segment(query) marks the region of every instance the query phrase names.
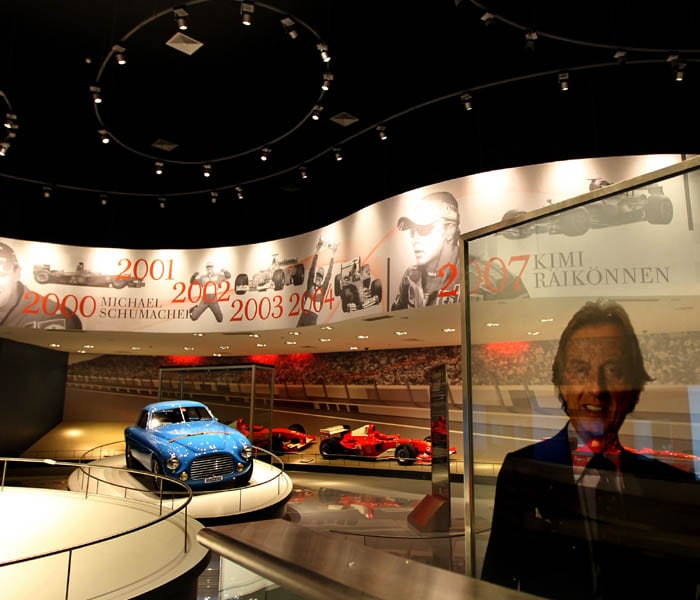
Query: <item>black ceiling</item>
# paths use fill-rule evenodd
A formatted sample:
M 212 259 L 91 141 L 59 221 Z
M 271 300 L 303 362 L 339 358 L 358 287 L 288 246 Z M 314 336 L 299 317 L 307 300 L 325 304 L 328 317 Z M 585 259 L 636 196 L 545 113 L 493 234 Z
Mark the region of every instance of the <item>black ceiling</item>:
M 319 228 L 377 201 L 417 187 L 486 170 L 561 159 L 622 154 L 698 152 L 700 144 L 697 110 L 699 97 L 698 3 L 673 0 L 662 4 L 607 0 L 579 2 L 439 0 L 275 0 L 247 3 L 254 7 L 252 27 L 241 26 L 239 0 L 216 0 L 128 2 L 113 0 L 4 0 L 0 52 L 0 87 L 19 126 L 0 165 L 0 188 L 5 207 L 1 236 L 81 245 L 138 248 L 190 248 L 234 245 L 272 240 Z M 190 56 L 164 44 L 177 32 L 174 7 L 189 13 L 187 34 L 204 45 Z M 292 41 L 279 21 L 291 16 L 299 35 Z M 128 63 L 120 68 L 114 59 L 114 45 L 124 47 Z M 95 108 L 89 87 L 98 86 L 105 102 Z M 559 91 L 558 73 L 569 73 L 570 91 Z M 330 119 L 344 112 L 358 121 L 344 126 Z M 467 113 L 459 99 L 470 92 L 475 108 Z M 324 72 L 334 75 L 328 92 L 320 90 Z M 318 43 L 327 45 L 332 61 L 321 61 Z M 152 146 L 159 139 L 176 144 L 169 152 Z M 685 65 L 684 82 L 674 81 L 673 68 Z M 257 158 L 264 145 L 273 150 L 266 164 Z M 385 125 L 389 139 L 381 143 L 374 128 Z M 99 129 L 107 130 L 113 143 L 100 144 Z M 537 33 L 534 49 L 526 49 L 527 33 Z M 323 107 L 319 121 L 309 118 L 315 104 Z M 204 163 L 212 166 L 212 176 L 206 180 L 201 173 Z M 154 175 L 154 162 L 164 162 L 164 175 Z M 334 147 L 341 147 L 345 160 L 334 160 Z M 618 64 L 614 54 L 626 49 L 626 60 Z M 299 166 L 308 168 L 309 179 L 300 179 Z M 43 198 L 43 187 L 51 186 L 51 198 Z M 244 199 L 237 199 L 235 186 L 242 188 Z

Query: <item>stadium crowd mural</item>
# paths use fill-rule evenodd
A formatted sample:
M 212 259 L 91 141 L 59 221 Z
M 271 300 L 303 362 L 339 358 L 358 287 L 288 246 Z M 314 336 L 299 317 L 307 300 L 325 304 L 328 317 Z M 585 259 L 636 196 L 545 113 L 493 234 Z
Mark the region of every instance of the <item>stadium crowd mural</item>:
M 195 366 L 217 366 L 256 363 L 274 366 L 275 384 L 296 384 L 419 385 L 428 383 L 426 370 L 434 366 L 446 364 L 449 385 L 462 385 L 461 346 L 440 347 L 317 354 L 256 356 L 253 362 L 250 357 L 201 357 Z M 471 380 L 474 385 L 543 385 L 551 383 L 551 369 L 558 340 L 524 341 L 473 346 Z M 700 332 L 643 334 L 639 336 L 647 367 L 655 383 L 667 385 L 697 385 L 700 380 L 700 364 L 696 359 L 700 352 Z M 183 366 L 175 357 L 103 355 L 94 359 L 70 364 L 68 375 L 106 376 L 158 380 L 160 367 Z M 215 377 L 228 379 L 242 376 L 240 372 L 220 371 Z M 214 377 L 210 372 L 202 371 L 196 376 L 204 382 Z

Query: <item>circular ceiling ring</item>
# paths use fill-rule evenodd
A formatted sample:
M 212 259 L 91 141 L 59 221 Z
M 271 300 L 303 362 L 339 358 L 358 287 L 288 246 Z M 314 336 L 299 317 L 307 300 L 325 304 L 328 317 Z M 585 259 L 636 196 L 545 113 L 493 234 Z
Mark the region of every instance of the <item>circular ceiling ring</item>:
M 320 92 L 306 113 L 287 130 L 261 143 L 232 154 L 196 160 L 177 160 L 139 150 L 126 143 L 107 127 L 100 112 L 98 103 L 92 102 L 98 124 L 98 130 L 127 151 L 147 159 L 173 165 L 200 166 L 206 164 L 215 164 L 233 160 L 254 154 L 283 140 L 291 135 L 306 123 L 319 109 L 326 94 L 326 89 L 320 85 Z M 99 90 L 101 81 L 106 69 L 119 53 L 124 52 L 128 41 L 131 37 L 145 27 L 164 17 L 173 15 L 175 8 L 185 8 L 206 3 L 211 0 L 191 0 L 178 6 L 163 10 L 146 18 L 130 30 L 115 43 L 102 61 L 95 80 L 95 85 L 90 88 Z M 328 48 L 317 31 L 303 20 L 288 12 L 264 2 L 246 2 L 246 0 L 233 0 L 244 6 L 254 5 L 255 8 L 263 8 L 291 21 L 292 26 L 299 26 L 311 35 L 315 43 L 322 69 L 321 81 L 334 78 L 330 72 Z

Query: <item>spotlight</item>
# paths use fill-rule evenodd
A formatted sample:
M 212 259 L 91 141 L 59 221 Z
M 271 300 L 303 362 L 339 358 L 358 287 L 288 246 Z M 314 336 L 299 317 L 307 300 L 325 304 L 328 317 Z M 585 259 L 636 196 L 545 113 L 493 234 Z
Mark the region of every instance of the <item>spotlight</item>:
M 100 203 L 102 206 L 106 206 L 108 203 L 108 198 L 106 194 L 102 193 L 100 195 Z
M 103 144 L 107 144 L 110 142 L 110 138 L 108 133 L 107 130 L 101 129 L 97 131 L 100 134 L 101 140 Z
M 343 160 L 343 156 L 342 151 L 340 147 L 334 147 L 333 150 L 336 162 L 337 161 L 341 161 Z
M 535 43 L 538 38 L 537 32 L 533 31 L 528 31 L 525 35 L 526 41 L 525 48 L 530 51 L 534 51 L 535 47 Z
M 183 7 L 178 7 L 173 10 L 175 19 L 177 26 L 180 31 L 185 31 L 188 29 L 187 18 L 189 15 L 188 11 Z
M 686 65 L 686 63 L 685 63 L 680 62 L 676 64 L 675 69 L 675 81 L 680 82 L 684 81 L 684 72 Z
M 44 185 L 42 189 L 43 193 L 43 197 L 46 199 L 50 198 L 52 194 L 52 190 L 51 186 L 45 185 Z
M 241 21 L 243 25 L 248 26 L 252 25 L 253 14 L 255 9 L 254 3 L 242 2 L 240 11 L 241 17 Z
M 242 200 L 244 197 L 243 189 L 239 186 L 235 186 L 236 195 L 238 200 Z
M 323 80 L 321 85 L 321 89 L 324 91 L 328 91 L 330 87 L 331 82 L 334 78 L 333 74 L 329 72 L 325 72 L 323 75 Z
M 98 104 L 102 103 L 101 90 L 101 88 L 97 86 L 90 86 L 90 88 L 89 88 L 92 93 L 93 103 Z
M 267 161 L 271 153 L 271 149 L 268 147 L 266 147 L 262 149 L 260 157 L 260 160 L 264 162 Z
M 301 179 L 308 179 L 308 172 L 306 167 L 305 166 L 301 166 L 299 169 Z
M 283 17 L 280 21 L 286 34 L 293 40 L 298 38 L 298 33 L 296 29 L 294 20 L 289 17 Z
M 618 64 L 622 64 L 626 62 L 627 58 L 627 52 L 624 50 L 617 50 L 614 54 L 613 58 Z
M 1 143 L 0 144 L 0 157 L 5 157 L 11 145 L 7 142 L 3 142 Z
M 13 129 L 17 128 L 16 122 L 17 118 L 16 114 L 8 112 L 7 114 L 6 112 L 6 119 L 4 123 L 4 127 L 8 129 Z
M 686 63 L 680 62 L 679 59 L 680 58 L 678 54 L 672 54 L 667 58 L 667 62 L 669 62 L 674 72 L 675 81 L 680 82 L 684 81 L 684 70 L 686 66 Z
M 116 60 L 119 65 L 125 65 L 127 61 L 126 62 L 125 48 L 119 45 L 114 45 L 112 48 L 113 52 L 115 52 L 115 56 Z
M 558 80 L 561 91 L 568 91 L 569 87 L 569 77 L 568 73 L 559 73 L 558 76 Z
M 382 125 L 376 126 L 376 130 L 381 141 L 385 141 L 388 139 L 388 135 L 386 131 L 386 127 Z
M 159 206 L 162 210 L 163 209 L 166 207 L 166 198 L 162 197 L 160 197 L 159 200 Z
M 330 55 L 328 52 L 328 45 L 322 42 L 317 44 L 317 48 L 319 51 L 323 62 L 328 63 L 331 59 Z
M 472 98 L 471 94 L 467 93 L 466 93 L 461 96 L 461 101 L 466 111 L 471 111 L 473 107 L 472 104 Z
M 492 13 L 486 12 L 481 16 L 481 21 L 483 22 L 485 26 L 489 26 L 493 24 L 495 21 L 495 17 Z
M 315 105 L 312 110 L 311 117 L 313 120 L 318 121 L 320 118 L 321 111 L 323 110 L 323 107 L 319 105 Z
M 207 178 L 211 176 L 211 166 L 210 164 L 206 164 L 204 165 L 203 166 L 203 176 Z
M 163 173 L 164 163 L 159 161 L 157 161 L 156 163 L 155 161 L 155 166 L 154 171 L 156 175 L 162 175 Z
M 218 197 L 218 192 L 216 191 L 211 191 L 210 194 L 211 203 L 214 204 L 216 204 Z

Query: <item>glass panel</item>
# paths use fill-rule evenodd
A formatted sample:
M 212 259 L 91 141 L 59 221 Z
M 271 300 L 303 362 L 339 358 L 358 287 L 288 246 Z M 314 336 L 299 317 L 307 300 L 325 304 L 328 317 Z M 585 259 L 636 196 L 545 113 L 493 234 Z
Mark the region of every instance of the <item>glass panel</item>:
M 596 597 L 600 595 L 693 597 L 700 578 L 700 498 L 699 493 L 700 413 L 700 176 L 692 171 L 597 200 L 550 213 L 464 242 L 471 301 L 466 308 L 468 382 L 473 423 L 474 521 L 477 574 L 495 582 L 547 597 Z M 587 462 L 602 451 L 613 464 L 598 470 Z M 613 476 L 603 495 L 599 493 L 608 472 Z

